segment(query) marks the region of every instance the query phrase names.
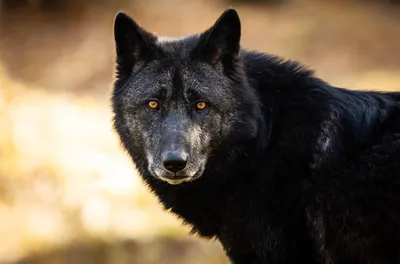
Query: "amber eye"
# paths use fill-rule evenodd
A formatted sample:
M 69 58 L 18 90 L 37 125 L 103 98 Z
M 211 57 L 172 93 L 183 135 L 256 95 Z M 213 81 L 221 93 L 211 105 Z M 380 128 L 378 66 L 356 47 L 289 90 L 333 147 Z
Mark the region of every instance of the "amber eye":
M 148 107 L 153 110 L 157 110 L 159 108 L 159 104 L 158 102 L 154 100 L 150 100 L 149 102 L 148 100 Z
M 199 102 L 197 102 L 196 105 L 196 110 L 200 111 L 204 110 L 207 106 L 207 104 L 205 102 L 201 101 Z

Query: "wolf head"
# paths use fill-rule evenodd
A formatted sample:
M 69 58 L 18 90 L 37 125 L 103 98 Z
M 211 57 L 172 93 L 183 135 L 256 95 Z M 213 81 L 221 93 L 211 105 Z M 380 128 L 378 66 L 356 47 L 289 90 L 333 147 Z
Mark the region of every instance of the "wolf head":
M 231 157 L 236 145 L 242 145 L 256 137 L 259 132 L 257 120 L 260 114 L 260 107 L 254 90 L 249 87 L 243 65 L 240 47 L 241 26 L 237 11 L 228 8 L 219 18 L 214 25 L 201 34 L 178 38 L 158 37 L 144 29 L 125 13 L 119 13 L 116 17 L 114 27 L 117 61 L 117 79 L 115 83 L 113 94 L 114 126 L 119 135 L 123 145 L 127 150 L 142 175 L 149 175 L 171 184 L 178 184 L 200 178 L 211 164 L 215 155 Z

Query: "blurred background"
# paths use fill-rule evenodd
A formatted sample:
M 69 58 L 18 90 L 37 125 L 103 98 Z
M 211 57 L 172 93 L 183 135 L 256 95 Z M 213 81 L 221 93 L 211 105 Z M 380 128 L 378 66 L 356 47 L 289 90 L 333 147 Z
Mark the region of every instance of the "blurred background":
M 120 146 L 118 139 L 111 126 L 110 94 L 114 75 L 114 59 L 113 20 L 118 10 L 125 10 L 148 30 L 163 35 L 178 36 L 202 31 L 209 27 L 228 6 L 236 7 L 241 17 L 243 29 L 242 43 L 245 47 L 297 60 L 315 69 L 318 76 L 335 85 L 358 89 L 400 91 L 400 2 L 395 0 L 261 0 L 257 1 L 243 0 L 86 0 L 0 0 L 0 239 L 0 263 L 37 264 L 62 264 L 66 263 L 87 264 L 126 264 L 228 264 L 219 243 L 188 236 L 188 229 L 176 217 L 162 210 L 155 197 L 147 191 L 131 162 Z

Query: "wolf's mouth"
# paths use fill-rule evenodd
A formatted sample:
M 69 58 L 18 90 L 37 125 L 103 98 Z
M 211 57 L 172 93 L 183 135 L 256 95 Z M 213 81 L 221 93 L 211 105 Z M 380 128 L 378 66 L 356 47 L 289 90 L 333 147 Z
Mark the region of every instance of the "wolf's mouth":
M 162 180 L 172 185 L 177 185 L 187 181 L 191 178 L 188 176 L 174 175 L 176 176 L 165 176 L 161 177 L 161 181 Z
M 190 167 L 186 170 L 180 171 L 176 173 L 172 173 L 168 171 L 167 171 L 161 167 L 158 167 L 154 168 L 154 167 L 150 165 L 150 171 L 154 177 L 160 180 L 168 183 L 174 185 L 180 184 L 186 182 L 190 182 L 194 180 L 195 180 L 201 176 L 204 170 L 204 165 L 201 164 L 197 170 L 194 170 L 194 169 Z
M 189 178 L 189 176 L 183 176 L 178 175 L 174 176 L 163 176 L 163 178 L 170 180 L 180 180 Z
M 177 185 L 182 183 L 188 181 L 190 177 L 183 176 L 179 176 L 165 177 L 165 176 L 160 179 L 172 185 Z

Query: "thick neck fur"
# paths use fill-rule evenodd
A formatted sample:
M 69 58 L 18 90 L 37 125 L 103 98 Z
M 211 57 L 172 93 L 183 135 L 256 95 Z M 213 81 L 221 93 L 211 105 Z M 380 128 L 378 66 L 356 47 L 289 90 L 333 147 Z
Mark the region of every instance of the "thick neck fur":
M 336 157 L 330 156 L 334 152 L 338 154 L 349 154 L 363 147 L 379 134 L 377 125 L 383 123 L 389 115 L 387 106 L 394 105 L 394 101 L 398 100 L 398 94 L 385 94 L 381 93 L 352 91 L 333 87 L 321 80 L 313 76 L 313 72 L 302 67 L 298 63 L 290 61 L 283 61 L 279 58 L 258 53 L 245 52 L 246 71 L 251 84 L 258 92 L 265 107 L 270 109 L 272 118 L 270 122 L 272 134 L 270 139 L 271 143 L 282 151 L 287 147 L 291 157 L 311 169 L 317 169 L 327 161 L 332 162 Z M 303 131 L 302 135 L 296 131 Z
M 253 197 L 262 197 L 271 208 L 263 208 L 259 210 L 273 210 L 273 205 L 282 206 L 279 196 L 283 192 L 292 195 L 293 200 L 285 196 L 286 201 L 295 201 L 307 187 L 307 182 L 311 181 L 315 172 L 337 161 L 340 155 L 347 155 L 361 148 L 380 133 L 376 130 L 371 130 L 370 127 L 383 123 L 390 113 L 382 110 L 386 106 L 393 103 L 393 99 L 383 94 L 357 92 L 334 88 L 312 76 L 312 72 L 304 69 L 294 62 L 283 62 L 276 58 L 261 54 L 242 51 L 245 72 L 250 86 L 255 89 L 264 107 L 264 120 L 259 121 L 264 128 L 263 132 L 269 143 L 260 148 L 260 143 L 256 140 L 243 145 L 235 145 L 229 146 L 219 153 L 214 154 L 215 158 L 210 160 L 204 175 L 197 180 L 180 185 L 172 186 L 153 178 L 143 169 L 142 174 L 151 188 L 160 198 L 166 208 L 181 217 L 188 223 L 194 226 L 193 231 L 207 237 L 219 236 L 225 217 L 238 217 L 225 215 L 225 208 L 238 199 L 246 200 L 245 193 L 252 193 Z M 361 105 L 359 112 L 351 112 L 348 103 Z M 242 192 L 246 186 L 257 186 L 257 190 Z M 254 150 L 265 155 L 259 155 L 263 160 L 255 160 Z M 214 164 L 213 160 L 224 160 L 224 163 Z M 286 178 L 291 177 L 291 186 L 287 184 Z M 242 212 L 247 210 L 238 208 L 236 212 Z M 247 171 L 240 171 L 242 167 L 247 167 Z M 335 151 L 338 155 L 332 156 Z M 243 162 L 247 166 L 241 166 Z

